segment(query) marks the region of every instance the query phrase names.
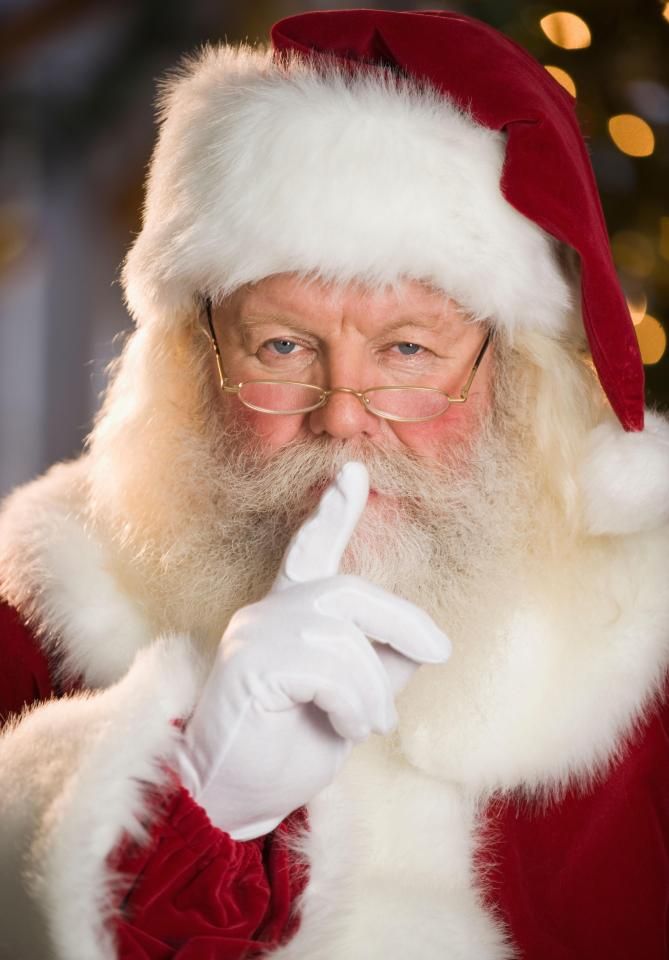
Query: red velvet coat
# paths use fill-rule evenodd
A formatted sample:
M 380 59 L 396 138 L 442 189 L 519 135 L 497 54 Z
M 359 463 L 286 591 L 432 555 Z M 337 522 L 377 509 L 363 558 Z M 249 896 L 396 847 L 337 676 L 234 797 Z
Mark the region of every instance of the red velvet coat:
M 571 794 L 544 809 L 507 799 L 489 806 L 486 812 L 488 842 L 478 862 L 490 902 L 505 921 L 524 960 L 665 960 L 669 955 L 669 709 L 665 704 L 644 724 L 608 776 L 585 793 Z M 297 813 L 268 837 L 241 843 L 211 826 L 203 810 L 176 784 L 172 793 L 156 798 L 149 844 L 142 848 L 121 843 L 111 865 L 128 879 L 119 897 L 116 931 L 120 960 L 229 960 L 255 956 L 290 937 L 296 925 L 295 900 L 305 881 L 304 868 L 290 857 L 281 839 L 301 819 Z M 53 671 L 28 630 L 10 608 L 0 605 L 0 638 L 3 668 L 0 672 L 0 715 L 3 720 L 28 704 L 64 693 L 52 682 Z

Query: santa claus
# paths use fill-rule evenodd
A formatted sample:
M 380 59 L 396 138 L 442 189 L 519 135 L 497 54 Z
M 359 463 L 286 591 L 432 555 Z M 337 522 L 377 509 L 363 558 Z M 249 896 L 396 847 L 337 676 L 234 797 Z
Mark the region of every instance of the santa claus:
M 631 322 L 612 266 L 599 200 L 569 95 L 526 53 L 487 26 L 460 14 L 363 11 L 311 13 L 278 23 L 269 49 L 212 47 L 185 65 L 163 91 L 160 135 L 149 175 L 143 227 L 126 260 L 123 283 L 136 326 L 119 361 L 85 454 L 10 495 L 0 517 L 1 710 L 7 721 L 0 745 L 0 956 L 14 960 L 197 960 L 269 956 L 276 960 L 567 960 L 666 959 L 669 894 L 669 713 L 664 694 L 669 652 L 669 427 L 661 415 L 644 413 L 642 369 Z

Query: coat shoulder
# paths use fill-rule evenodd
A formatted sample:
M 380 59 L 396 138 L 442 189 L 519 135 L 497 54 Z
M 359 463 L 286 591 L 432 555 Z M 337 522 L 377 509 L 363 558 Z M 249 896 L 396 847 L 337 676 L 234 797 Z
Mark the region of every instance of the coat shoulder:
M 607 956 L 615 959 L 641 955 L 647 960 L 665 960 L 665 934 L 667 919 L 666 893 L 669 888 L 669 683 L 664 693 L 612 761 L 607 771 L 594 781 L 571 789 L 548 803 L 516 797 L 491 804 L 487 811 L 481 860 L 487 880 L 487 893 L 506 921 L 523 956 L 547 958 Z M 560 917 L 559 930 L 537 923 L 537 917 Z
M 138 652 L 153 641 L 154 633 L 138 603 L 119 582 L 114 572 L 114 544 L 102 535 L 94 522 L 89 487 L 89 466 L 86 456 L 75 461 L 56 465 L 42 477 L 15 490 L 5 501 L 0 510 L 0 597 L 13 606 L 30 626 L 45 653 L 56 660 L 59 675 L 65 682 L 81 677 L 86 685 L 94 688 L 105 687 L 124 676 Z

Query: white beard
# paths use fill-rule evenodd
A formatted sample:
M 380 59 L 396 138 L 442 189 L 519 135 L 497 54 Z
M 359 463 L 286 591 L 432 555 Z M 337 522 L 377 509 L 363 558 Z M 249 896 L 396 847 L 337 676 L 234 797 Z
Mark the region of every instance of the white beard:
M 228 402 L 213 394 L 200 418 L 191 411 L 171 421 L 166 401 L 162 430 L 153 419 L 150 443 L 140 430 L 118 432 L 124 448 L 114 465 L 113 511 L 108 508 L 109 499 L 98 499 L 95 521 L 108 527 L 120 548 L 118 572 L 139 597 L 158 630 L 187 630 L 214 645 L 234 610 L 265 595 L 271 584 L 289 539 L 315 503 L 319 493 L 346 460 L 364 461 L 377 496 L 370 501 L 344 555 L 341 572 L 354 572 L 426 609 L 455 640 L 464 629 L 471 636 L 473 605 L 488 620 L 525 550 L 528 499 L 535 500 L 536 473 L 528 433 L 515 405 L 505 403 L 504 381 L 498 370 L 494 411 L 483 416 L 472 439 L 445 450 L 442 463 L 404 451 L 386 451 L 367 441 L 338 442 L 323 436 L 297 441 L 268 456 L 226 413 Z M 485 611 L 478 601 L 486 595 Z

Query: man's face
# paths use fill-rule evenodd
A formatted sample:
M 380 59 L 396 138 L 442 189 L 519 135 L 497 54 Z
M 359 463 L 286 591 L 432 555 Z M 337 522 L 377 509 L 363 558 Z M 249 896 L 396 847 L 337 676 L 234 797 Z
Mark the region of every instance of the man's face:
M 272 276 L 236 292 L 214 312 L 214 322 L 226 373 L 235 382 L 252 379 L 296 380 L 326 387 L 347 387 L 358 391 L 382 385 L 421 385 L 437 387 L 455 397 L 461 392 L 486 334 L 480 325 L 466 320 L 453 301 L 418 281 L 402 281 L 394 291 L 371 292 L 355 282 L 344 286 L 302 281 L 290 274 Z M 297 440 L 328 437 L 335 441 L 363 440 L 389 451 L 407 449 L 418 455 L 443 460 L 467 439 L 471 439 L 490 400 L 490 350 L 480 366 L 467 403 L 451 405 L 445 415 L 423 423 L 400 423 L 383 420 L 368 412 L 357 397 L 344 393 L 333 394 L 326 406 L 307 414 L 277 416 L 247 409 L 235 398 L 221 400 L 231 405 L 229 416 L 255 436 L 266 453 L 272 453 Z
M 270 586 L 287 543 L 338 469 L 347 460 L 363 461 L 370 475 L 371 500 L 351 540 L 342 567 L 420 604 L 441 622 L 447 609 L 449 630 L 458 616 L 470 623 L 470 597 L 484 581 L 489 596 L 501 568 L 497 559 L 503 551 L 505 577 L 529 498 L 524 489 L 533 468 L 515 356 L 503 341 L 485 355 L 466 403 L 452 405 L 442 417 L 423 423 L 397 423 L 376 418 L 352 394 L 335 394 L 325 407 L 305 415 L 275 415 L 250 411 L 234 396 L 219 391 L 213 351 L 203 354 L 200 332 L 188 331 L 192 341 L 185 338 L 169 350 L 156 343 L 132 429 L 124 421 L 117 434 L 116 460 L 125 467 L 122 484 L 116 470 L 113 494 L 123 536 L 144 568 L 144 581 L 157 584 L 156 616 L 171 629 L 192 629 L 195 608 L 201 629 L 215 639 L 235 609 L 262 596 Z M 386 385 L 428 385 L 458 396 L 468 378 L 485 336 L 482 325 L 466 320 L 453 302 L 422 283 L 406 281 L 391 291 L 373 293 L 357 284 L 343 286 L 309 283 L 282 274 L 239 290 L 216 309 L 214 320 L 226 374 L 235 382 L 247 379 L 283 379 L 360 390 Z

